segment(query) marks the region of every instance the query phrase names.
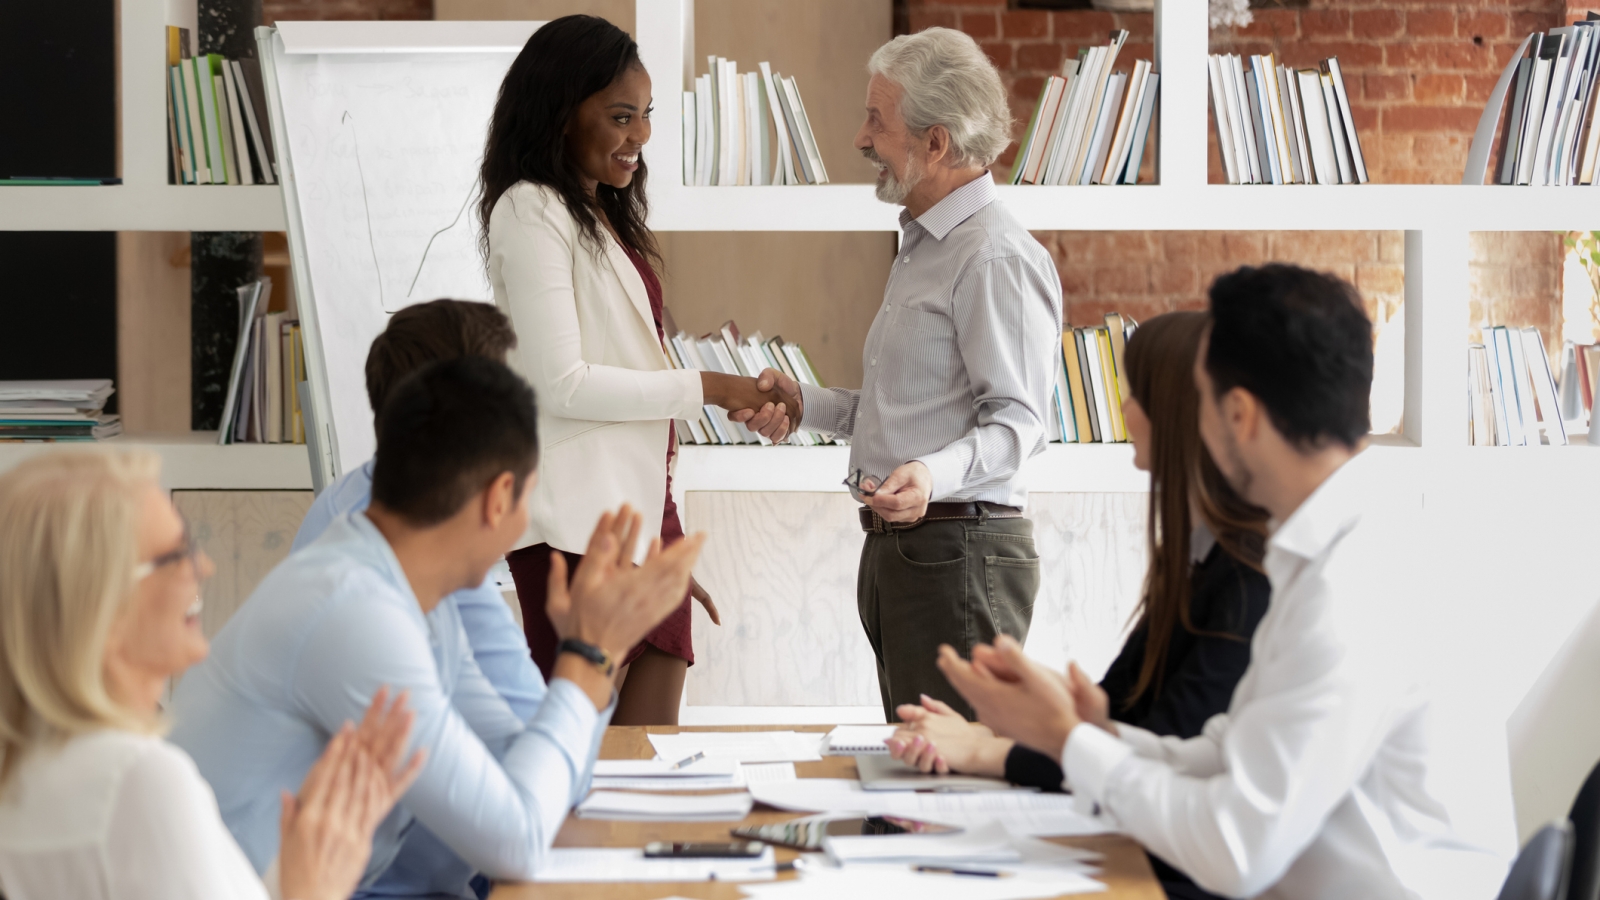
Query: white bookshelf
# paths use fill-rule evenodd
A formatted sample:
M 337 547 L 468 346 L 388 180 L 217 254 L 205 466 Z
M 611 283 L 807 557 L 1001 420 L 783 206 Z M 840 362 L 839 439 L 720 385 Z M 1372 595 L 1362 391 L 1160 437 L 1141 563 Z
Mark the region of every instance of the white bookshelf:
M 1156 15 L 1156 68 L 1163 77 L 1157 155 L 1160 184 L 1126 186 L 1001 186 L 1002 201 L 1030 230 L 1403 230 L 1406 234 L 1406 357 L 1404 441 L 1383 444 L 1387 456 L 1421 455 L 1416 465 L 1516 466 L 1538 457 L 1540 467 L 1600 469 L 1600 448 L 1574 447 L 1562 453 L 1466 447 L 1460 388 L 1467 322 L 1467 233 L 1494 230 L 1576 230 L 1595 227 L 1600 203 L 1583 189 L 1437 185 L 1258 186 L 1207 184 L 1207 27 L 1204 4 L 1162 0 Z M 282 230 L 285 226 L 282 192 L 276 187 L 167 185 L 166 109 L 163 56 L 168 0 L 122 0 L 120 24 L 121 186 L 4 188 L 0 198 L 0 230 Z M 898 209 L 876 201 L 870 184 L 771 187 L 695 187 L 680 184 L 682 144 L 676 92 L 693 81 L 693 0 L 637 0 L 636 30 L 644 61 L 659 85 L 652 142 L 651 226 L 658 231 L 896 231 Z M 845 451 L 833 448 L 684 447 L 678 483 L 688 490 L 836 491 Z M 1036 490 L 1143 490 L 1125 446 L 1054 445 L 1030 464 Z M 153 445 L 175 462 L 208 461 L 196 469 L 210 488 L 310 483 L 263 474 L 250 446 L 201 450 L 187 441 L 132 436 L 122 440 Z M 274 447 L 263 451 L 287 459 L 302 447 Z M 17 454 L 0 450 L 0 464 Z

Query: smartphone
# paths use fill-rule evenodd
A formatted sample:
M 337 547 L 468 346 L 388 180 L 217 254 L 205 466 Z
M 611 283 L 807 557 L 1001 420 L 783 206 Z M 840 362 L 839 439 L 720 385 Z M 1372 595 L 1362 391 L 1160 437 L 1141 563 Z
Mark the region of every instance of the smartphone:
M 644 847 L 644 857 L 649 858 L 758 858 L 764 853 L 764 847 L 760 842 L 752 840 L 725 843 L 713 842 L 651 842 Z
M 758 826 L 743 826 L 732 829 L 733 836 L 813 853 L 822 849 L 822 841 L 825 836 L 851 836 L 905 834 L 947 834 L 961 832 L 960 828 L 940 824 L 889 816 L 837 818 L 818 816 L 792 820 L 788 822 Z

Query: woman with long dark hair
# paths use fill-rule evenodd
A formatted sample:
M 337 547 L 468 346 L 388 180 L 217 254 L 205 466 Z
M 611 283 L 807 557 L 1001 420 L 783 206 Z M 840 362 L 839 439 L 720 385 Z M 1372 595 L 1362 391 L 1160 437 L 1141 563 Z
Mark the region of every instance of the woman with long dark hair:
M 511 319 L 519 338 L 510 362 L 534 387 L 540 400 L 541 476 L 530 494 L 530 526 L 520 548 L 508 554 L 533 657 L 548 678 L 559 643 L 543 607 L 552 552 L 563 552 L 572 571 L 601 512 L 627 503 L 645 515 L 645 528 L 670 543 L 684 534 L 669 490 L 674 418 L 693 418 L 706 402 L 732 409 L 763 409 L 778 396 L 757 391 L 753 379 L 672 369 L 663 349 L 659 246 L 648 228 L 643 147 L 650 137 L 651 80 L 629 35 L 600 17 L 568 16 L 549 22 L 534 33 L 506 74 L 493 112 L 481 168 L 481 242 L 496 303 Z M 689 600 L 617 664 L 620 693 L 614 724 L 675 724 L 687 667 L 692 661 Z M 718 623 L 716 608 L 696 582 L 690 592 Z
M 1191 371 L 1208 316 L 1197 311 L 1157 315 L 1138 328 L 1125 347 L 1130 396 L 1123 401 L 1123 412 L 1137 467 L 1152 475 L 1147 531 L 1150 559 L 1134 628 L 1094 694 L 1102 701 L 1094 723 L 1115 733 L 1115 722 L 1126 722 L 1156 734 L 1187 738 L 1197 736 L 1208 719 L 1227 710 L 1235 686 L 1250 662 L 1250 639 L 1267 609 L 1271 589 L 1263 570 L 1267 512 L 1245 502 L 1226 482 L 1200 440 L 1198 421 L 1199 399 Z M 1046 790 L 1061 791 L 1063 774 L 1057 761 L 966 721 L 943 703 L 925 697 L 921 706 L 900 706 L 902 727 L 890 741 L 892 755 L 927 771 L 987 774 Z M 1209 898 L 1180 872 L 1152 856 L 1156 871 L 1171 898 Z M 1083 684 L 1088 677 L 1073 663 L 1066 677 Z

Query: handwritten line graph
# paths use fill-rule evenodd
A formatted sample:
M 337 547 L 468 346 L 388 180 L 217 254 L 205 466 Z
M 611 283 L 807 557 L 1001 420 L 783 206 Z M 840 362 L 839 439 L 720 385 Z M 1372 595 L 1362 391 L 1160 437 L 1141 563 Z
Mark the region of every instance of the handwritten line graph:
M 362 199 L 366 231 L 371 256 L 377 279 L 380 305 L 388 313 L 397 312 L 399 307 L 392 307 L 386 294 L 382 266 L 379 257 L 369 191 L 367 185 L 358 132 L 354 115 L 348 110 L 344 110 L 340 119 L 341 128 L 348 126 Z M 405 300 L 411 300 L 435 242 L 440 236 L 453 229 L 460 223 L 478 189 L 478 184 L 474 180 L 449 224 L 433 232 L 426 242 L 406 291 Z

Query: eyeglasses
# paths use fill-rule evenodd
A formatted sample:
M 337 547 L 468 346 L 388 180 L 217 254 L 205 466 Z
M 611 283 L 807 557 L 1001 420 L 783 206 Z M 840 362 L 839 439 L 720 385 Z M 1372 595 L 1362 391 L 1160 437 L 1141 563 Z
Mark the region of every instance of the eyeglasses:
M 863 486 L 863 482 L 870 481 L 876 485 L 881 485 L 882 479 L 875 476 L 865 475 L 861 469 L 856 468 L 842 483 L 854 493 L 863 497 L 870 497 L 875 495 L 877 488 L 868 489 Z
M 136 566 L 133 573 L 136 581 L 141 581 L 153 574 L 159 569 L 188 560 L 191 565 L 196 565 L 201 548 L 193 541 L 188 521 L 184 519 L 181 541 L 177 548 Z

